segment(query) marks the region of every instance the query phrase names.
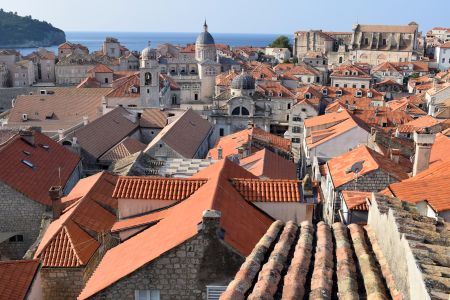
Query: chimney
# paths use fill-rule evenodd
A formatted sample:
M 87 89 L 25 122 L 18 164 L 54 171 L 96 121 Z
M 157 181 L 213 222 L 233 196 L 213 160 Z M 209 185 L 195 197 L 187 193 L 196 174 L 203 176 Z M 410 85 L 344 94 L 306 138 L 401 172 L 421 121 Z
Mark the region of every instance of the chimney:
M 60 186 L 51 186 L 49 190 L 49 196 L 52 202 L 52 206 L 53 218 L 55 220 L 59 218 L 62 212 L 62 205 L 61 201 L 62 193 L 62 187 Z
M 21 138 L 27 143 L 32 146 L 34 146 L 35 142 L 34 136 L 34 132 L 31 130 L 21 130 L 20 133 Z
M 223 159 L 223 151 L 221 146 L 220 145 L 217 149 L 217 153 L 218 159 L 219 160 Z
M 65 136 L 64 135 L 64 130 L 62 129 L 58 129 L 58 139 L 59 141 L 63 140 Z
M 434 144 L 435 138 L 435 134 L 431 134 L 427 132 L 424 133 L 414 132 L 415 152 L 414 159 L 413 172 L 413 176 L 428 168 L 431 152 L 432 145 Z
M 83 125 L 85 126 L 89 124 L 89 121 L 88 116 L 83 116 Z
M 390 159 L 394 162 L 398 164 L 399 163 L 400 153 L 400 149 L 391 149 L 390 154 Z
M 220 228 L 220 224 L 221 212 L 217 210 L 205 210 L 203 213 L 202 219 L 203 219 L 199 229 L 203 231 L 204 233 L 209 234 L 213 234 L 217 233 Z

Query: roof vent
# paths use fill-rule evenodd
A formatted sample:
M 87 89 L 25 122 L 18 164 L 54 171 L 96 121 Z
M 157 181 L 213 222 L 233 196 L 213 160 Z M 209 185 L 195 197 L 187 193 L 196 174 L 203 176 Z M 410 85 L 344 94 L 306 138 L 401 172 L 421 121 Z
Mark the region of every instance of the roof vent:
M 25 160 L 21 160 L 22 163 L 31 168 L 35 168 L 34 167 L 33 163 L 29 162 L 31 161 Z

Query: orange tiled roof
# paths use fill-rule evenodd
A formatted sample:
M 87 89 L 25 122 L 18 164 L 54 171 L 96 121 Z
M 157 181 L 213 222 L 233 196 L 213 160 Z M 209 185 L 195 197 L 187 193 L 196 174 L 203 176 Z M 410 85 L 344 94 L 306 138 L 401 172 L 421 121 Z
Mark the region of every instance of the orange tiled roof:
M 9 186 L 33 200 L 42 204 L 49 206 L 52 204 L 48 194 L 49 187 L 62 184 L 63 188 L 80 161 L 80 157 L 43 134 L 35 131 L 33 132 L 35 143 L 31 145 L 18 135 L 12 138 L 0 148 L 0 180 Z M 32 167 L 28 166 L 25 162 L 31 163 Z
M 350 118 L 343 121 L 325 129 L 316 130 L 311 132 L 309 136 L 305 139 L 309 150 L 315 147 L 340 135 L 354 128 L 358 127 L 358 124 L 351 118 Z
M 366 78 L 370 79 L 371 77 L 370 75 L 360 68 L 354 65 L 349 64 L 345 64 L 333 69 L 333 70 L 330 76 L 331 77 L 349 77 Z
M 348 171 L 352 166 L 355 163 L 359 161 L 364 161 L 362 170 L 358 174 L 359 177 L 373 171 L 380 169 L 399 181 L 408 178 L 408 176 L 406 168 L 396 163 L 376 152 L 364 145 L 361 145 L 355 149 L 332 159 L 327 162 L 329 172 L 335 188 L 339 187 L 347 183 L 352 181 L 356 178 L 354 173 Z
M 349 210 L 364 211 L 368 211 L 369 209 L 368 205 L 367 204 L 367 200 L 371 198 L 371 192 L 367 192 L 355 191 L 343 190 L 345 191 L 341 191 L 342 195 L 347 207 Z
M 240 160 L 240 165 L 246 169 L 259 178 L 263 177 L 273 179 L 297 179 L 297 168 L 294 162 L 288 160 L 266 149 L 263 149 L 251 155 Z
M 140 92 L 134 93 L 133 94 L 132 89 L 133 87 L 137 88 L 139 92 L 140 80 L 139 73 L 136 73 L 132 75 L 119 80 L 121 81 L 114 84 L 113 85 L 113 90 L 112 90 L 104 97 L 133 97 L 137 98 L 140 97 Z
M 450 159 L 449 151 L 450 149 L 450 137 L 440 133 L 439 132 L 436 136 L 435 141 L 431 149 L 430 161 L 430 165 L 431 164 L 444 161 L 449 161 Z
M 350 115 L 345 109 L 344 111 L 336 112 L 310 118 L 305 119 L 304 121 L 304 125 L 306 128 L 310 127 L 319 126 L 327 124 L 332 124 L 331 126 L 335 124 L 339 123 L 352 117 Z
M 35 258 L 40 258 L 44 267 L 78 267 L 86 264 L 100 245 L 98 241 L 87 232 L 98 234 L 108 232 L 114 224 L 116 217 L 111 211 L 117 209 L 117 200 L 111 197 L 117 178 L 115 176 L 102 172 L 81 180 L 67 196 L 62 199 L 62 206 L 68 206 L 61 216 L 50 224 L 41 241 L 35 254 Z
M 218 147 L 222 148 L 222 157 L 225 158 L 231 155 L 238 154 L 238 148 L 244 146 L 249 143 L 250 139 L 260 140 L 269 145 L 287 152 L 290 152 L 290 141 L 281 137 L 275 135 L 267 132 L 259 128 L 255 127 L 254 128 L 246 129 L 226 136 L 219 139 L 219 140 L 213 148 L 209 150 L 208 155 L 209 156 L 214 159 L 218 159 Z
M 166 178 L 144 177 L 141 176 L 135 177 L 128 176 L 130 177 L 120 177 L 114 190 L 113 197 L 122 199 L 171 200 L 181 201 L 189 197 L 203 185 L 206 183 L 206 179 Z
M 301 181 L 297 180 L 281 180 L 271 179 L 267 180 L 251 179 L 232 179 L 231 181 L 234 187 L 235 187 L 245 200 L 252 202 L 301 202 L 300 185 Z
M 39 260 L 18 260 L 16 261 L 0 261 L 0 294 L 2 299 L 19 300 L 28 299 L 27 295 L 32 285 L 35 276 L 39 266 Z
M 168 209 L 164 209 L 159 211 L 151 212 L 147 214 L 135 217 L 133 217 L 117 221 L 114 225 L 111 230 L 113 232 L 117 232 L 145 225 L 151 224 L 157 222 L 161 220 L 167 216 L 169 211 Z
M 429 168 L 410 178 L 397 183 L 391 184 L 383 193 L 388 195 L 392 195 L 404 201 L 416 203 L 426 200 L 433 209 L 437 212 L 442 212 L 450 210 L 450 161 L 433 163 Z
M 156 224 L 108 251 L 91 277 L 78 299 L 87 299 L 157 258 L 194 236 L 198 233 L 198 224 L 202 222 L 203 212 L 208 209 L 213 209 L 221 212 L 221 226 L 225 231 L 224 242 L 243 255 L 249 254 L 257 242 L 263 235 L 273 220 L 244 199 L 232 185 L 230 181 L 231 178 L 255 178 L 255 176 L 229 160 L 223 160 L 206 168 L 194 175 L 193 179 L 209 179 L 206 183 L 187 199 L 167 209 L 167 216 Z
M 96 64 L 95 66 L 88 71 L 88 73 L 114 73 L 114 71 L 110 68 L 107 66 L 103 64 Z

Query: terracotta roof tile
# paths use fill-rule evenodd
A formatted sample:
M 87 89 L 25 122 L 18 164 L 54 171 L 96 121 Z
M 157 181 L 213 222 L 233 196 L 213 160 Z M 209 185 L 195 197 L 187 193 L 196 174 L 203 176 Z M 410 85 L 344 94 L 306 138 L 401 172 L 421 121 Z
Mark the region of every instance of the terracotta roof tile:
M 0 261 L 0 294 L 2 299 L 8 300 L 21 300 L 26 299 L 27 294 L 30 289 L 39 266 L 39 260 L 18 260 L 16 261 Z
M 341 191 L 343 199 L 344 199 L 346 205 L 349 210 L 364 211 L 368 211 L 368 209 L 367 200 L 370 199 L 372 193 L 370 192 L 365 192 L 355 191 L 343 190 L 345 191 Z
M 232 184 L 242 196 L 245 200 L 252 202 L 301 202 L 300 185 L 300 180 L 277 180 L 273 179 L 269 180 L 249 179 L 232 179 Z
M 100 161 L 105 161 L 109 162 L 118 160 L 124 158 L 137 152 L 143 151 L 147 145 L 143 143 L 136 139 L 127 137 L 122 141 L 118 144 L 112 148 L 99 158 Z
M 450 159 L 449 151 L 450 147 L 450 137 L 440 133 L 439 132 L 436 136 L 435 141 L 431 149 L 430 161 L 430 165 L 431 164 L 438 162 L 449 161 Z
M 212 131 L 213 127 L 208 120 L 203 119 L 199 114 L 191 109 L 189 109 L 174 121 L 163 128 L 147 147 L 146 151 L 151 148 L 157 146 L 161 141 L 168 145 L 173 150 L 181 156 L 185 158 L 194 158 L 201 144 L 208 138 Z
M 51 186 L 57 185 L 61 185 L 65 186 L 71 175 L 74 171 L 80 161 L 80 157 L 57 143 L 45 135 L 34 131 L 34 145 L 29 144 L 18 134 L 3 146 L 0 150 L 0 181 L 1 181 L 35 201 L 50 206 L 51 201 L 48 195 L 48 191 Z M 31 164 L 31 168 L 28 164 Z
M 351 118 L 350 118 L 343 121 L 328 128 L 319 130 L 312 131 L 306 139 L 306 144 L 307 142 L 308 149 L 312 149 L 323 143 L 332 139 L 354 128 L 358 127 L 358 124 Z
M 96 159 L 98 159 L 109 150 L 111 149 L 138 128 L 139 125 L 134 115 L 122 107 L 118 107 L 78 130 L 73 134 L 77 139 L 77 143 L 91 156 Z
M 160 109 L 152 108 L 147 108 L 142 111 L 141 117 L 139 121 L 140 123 L 140 127 L 149 128 L 164 128 L 167 124 L 168 114 Z
M 113 73 L 114 71 L 110 68 L 107 66 L 103 64 L 96 64 L 95 66 L 88 71 L 88 73 Z
M 188 239 L 198 234 L 198 225 L 202 220 L 203 212 L 208 209 L 213 209 L 221 212 L 221 225 L 225 233 L 224 242 L 244 255 L 248 255 L 261 237 L 267 230 L 273 220 L 245 200 L 241 196 L 232 186 L 229 180 L 234 177 L 245 178 L 255 178 L 252 174 L 228 160 L 223 160 L 204 169 L 194 176 L 194 178 L 208 178 L 207 182 L 187 199 L 169 208 L 168 215 L 156 224 L 108 251 L 78 298 L 85 299 L 90 297 L 150 262 L 169 250 L 179 245 Z M 237 205 L 241 209 L 236 209 Z
M 201 179 L 167 178 L 145 177 L 140 176 L 136 177 L 128 176 L 130 177 L 120 177 L 114 190 L 113 197 L 123 199 L 172 200 L 180 201 L 189 197 L 203 185 L 206 183 L 207 179 Z
M 124 230 L 133 228 L 158 222 L 164 218 L 168 215 L 169 211 L 168 209 L 165 209 L 149 213 L 144 215 L 124 219 L 117 221 L 111 229 L 112 232 L 118 232 Z
M 442 212 L 450 210 L 450 161 L 446 161 L 442 162 L 437 162 L 431 165 L 429 168 L 410 178 L 400 182 L 392 184 L 384 191 L 390 194 L 405 201 L 416 203 L 423 201 L 427 201 L 432 208 L 437 212 Z
M 240 165 L 249 171 L 256 176 L 261 178 L 278 179 L 297 179 L 297 168 L 294 162 L 288 160 L 266 149 L 263 149 L 247 157 L 240 160 Z
M 357 148 L 342 155 L 334 158 L 327 162 L 329 172 L 335 188 L 352 181 L 355 180 L 355 174 L 352 172 L 347 172 L 355 162 L 364 161 L 363 166 L 357 176 L 362 176 L 370 172 L 380 169 L 399 181 L 408 178 L 407 171 L 403 166 L 399 165 L 364 145 L 362 145 Z
M 48 91 L 54 92 L 53 94 L 41 95 L 37 94 L 31 95 L 21 95 L 16 98 L 15 106 L 11 111 L 9 116 L 8 127 L 12 128 L 28 126 L 41 126 L 43 131 L 56 131 L 59 129 L 68 129 L 80 124 L 83 122 L 83 116 L 87 116 L 91 122 L 102 115 L 101 111 L 103 96 L 110 92 L 111 88 L 49 88 Z M 22 114 L 27 114 L 28 120 L 24 122 L 22 119 Z
M 62 199 L 62 204 L 65 206 L 69 205 L 60 217 L 50 224 L 41 241 L 35 254 L 35 258 L 40 258 L 44 267 L 76 267 L 86 265 L 101 243 L 85 231 L 88 230 L 97 234 L 108 232 L 114 224 L 116 216 L 109 211 L 117 209 L 117 200 L 111 197 L 116 180 L 115 176 L 105 173 L 99 173 L 90 177 L 81 180 L 69 195 Z M 107 206 L 109 210 L 105 209 Z
M 247 129 L 222 137 L 219 140 L 214 147 L 209 151 L 208 156 L 214 159 L 218 159 L 218 149 L 222 147 L 222 157 L 225 158 L 231 155 L 238 154 L 238 148 L 247 146 L 251 140 L 253 140 L 261 142 L 269 147 L 273 147 L 281 150 L 286 152 L 290 152 L 290 141 L 281 137 L 275 135 L 267 132 L 259 128 L 255 127 L 253 128 Z
M 113 83 L 113 89 L 109 91 L 109 93 L 105 95 L 106 98 L 125 97 L 130 97 L 139 98 L 140 96 L 140 80 L 139 73 L 136 73 L 132 75 L 124 78 L 117 82 Z M 135 88 L 136 92 L 133 92 L 133 88 Z

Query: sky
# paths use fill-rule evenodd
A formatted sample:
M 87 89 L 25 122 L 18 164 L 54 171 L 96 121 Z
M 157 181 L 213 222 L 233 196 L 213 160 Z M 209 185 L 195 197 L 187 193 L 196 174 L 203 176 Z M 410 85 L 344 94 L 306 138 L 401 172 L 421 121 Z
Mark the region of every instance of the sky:
M 450 8 L 450 0 L 314 0 L 226 0 L 222 1 L 210 0 L 80 0 L 73 1 L 60 0 L 0 0 L 0 7 L 6 11 L 13 11 L 21 15 L 31 15 L 34 19 L 44 20 L 65 31 L 103 31 L 112 32 L 116 31 L 143 32 L 200 32 L 204 19 L 208 22 L 210 33 L 267 33 L 292 34 L 297 30 L 320 29 L 332 31 L 351 31 L 352 25 L 358 22 L 362 24 L 406 24 L 414 20 L 420 25 L 419 30 L 425 32 L 434 26 L 450 27 L 450 19 L 448 15 Z

